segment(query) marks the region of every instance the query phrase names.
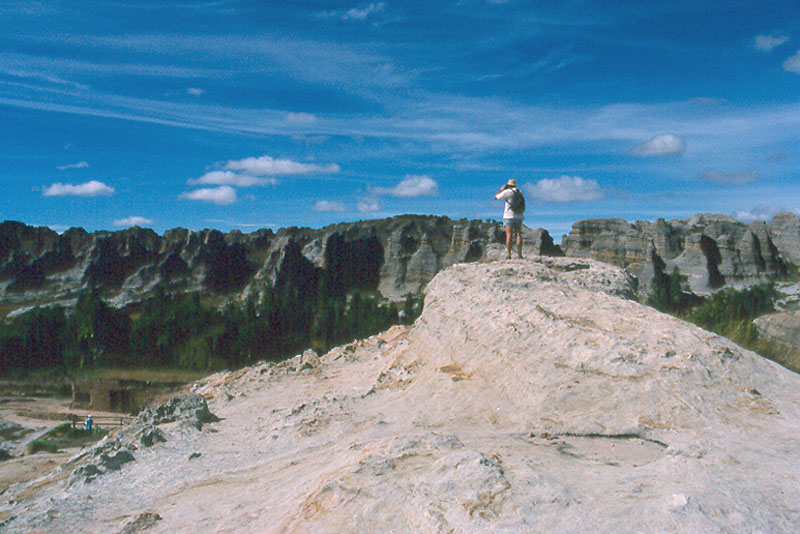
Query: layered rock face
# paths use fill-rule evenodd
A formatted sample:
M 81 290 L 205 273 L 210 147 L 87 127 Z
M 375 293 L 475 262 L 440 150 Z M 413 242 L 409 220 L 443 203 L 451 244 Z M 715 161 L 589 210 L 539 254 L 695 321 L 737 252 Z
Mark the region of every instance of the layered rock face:
M 29 487 L 8 487 L 0 507 L 4 532 L 132 532 L 144 525 L 152 533 L 200 532 L 328 533 L 403 532 L 571 533 L 575 532 L 796 533 L 800 515 L 800 377 L 720 337 L 618 296 L 630 292 L 631 278 L 620 269 L 588 259 L 548 258 L 458 264 L 437 274 L 426 290 L 426 309 L 413 327 L 395 327 L 381 335 L 337 348 L 319 358 L 310 351 L 289 361 L 212 375 L 192 387 L 208 401 L 207 405 L 191 397 L 141 416 L 136 424 Z M 186 424 L 180 417 L 154 417 L 184 403 L 191 408 L 180 413 L 203 413 L 202 424 Z M 488 257 L 501 256 L 504 251 L 490 247 Z
M 593 219 L 579 221 L 573 225 L 571 233 L 563 238 L 561 248 L 567 256 L 589 257 L 624 267 L 639 278 L 644 287 L 652 280 L 654 261 L 663 260 L 670 272 L 676 266 L 687 277 L 691 291 L 700 294 L 706 294 L 720 287 L 740 287 L 771 281 L 787 272 L 786 260 L 793 261 L 800 241 L 798 218 L 790 214 L 779 215 L 770 223 L 757 222 L 747 225 L 725 215 L 712 215 L 700 214 L 686 220 L 658 220 L 654 223 L 639 221 L 632 224 L 620 219 Z
M 166 231 L 162 237 L 150 230 L 136 228 L 115 232 L 88 233 L 80 229 L 72 229 L 60 235 L 46 228 L 35 228 L 14 222 L 0 223 L 0 299 L 11 308 L 47 301 L 71 302 L 79 289 L 96 288 L 113 304 L 120 306 L 145 298 L 158 290 L 174 293 L 208 290 L 221 295 L 246 295 L 257 293 L 283 276 L 299 284 L 322 269 L 341 275 L 341 283 L 377 289 L 387 298 L 399 300 L 407 294 L 420 292 L 439 270 L 458 262 L 473 261 L 484 257 L 486 245 L 503 239 L 502 228 L 496 223 L 481 221 L 454 221 L 444 217 L 420 216 L 400 216 L 389 219 L 340 224 L 317 230 L 292 228 L 277 231 L 262 230 L 247 235 L 236 231 L 225 234 L 215 230 L 191 231 L 179 228 Z M 533 249 L 559 253 L 545 231 L 526 234 Z

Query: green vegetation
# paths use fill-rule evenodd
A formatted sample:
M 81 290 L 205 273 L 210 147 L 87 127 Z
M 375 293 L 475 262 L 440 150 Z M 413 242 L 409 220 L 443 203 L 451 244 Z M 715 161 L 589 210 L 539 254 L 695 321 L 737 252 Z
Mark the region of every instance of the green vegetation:
M 27 446 L 27 450 L 28 454 L 34 454 L 41 451 L 45 451 L 49 453 L 56 453 L 60 450 L 57 445 L 49 441 L 39 439 L 29 442 Z
M 27 446 L 27 450 L 28 454 L 34 454 L 40 451 L 45 451 L 49 453 L 55 453 L 62 449 L 69 448 L 82 447 L 100 440 L 106 435 L 108 431 L 95 426 L 91 432 L 81 426 L 75 427 L 70 423 L 63 423 L 48 431 L 45 435 L 38 439 L 31 441 Z
M 757 339 L 757 332 L 751 321 L 759 316 L 774 311 L 774 303 L 778 295 L 773 286 L 769 285 L 761 285 L 741 290 L 726 289 L 719 291 L 704 300 L 701 306 L 691 310 L 689 317 L 691 321 L 707 329 L 728 337 L 736 337 L 738 342 L 751 343 Z
M 59 306 L 37 308 L 13 318 L 0 322 L 0 372 L 6 376 L 19 375 L 56 369 L 69 373 L 84 373 L 106 368 L 131 368 L 178 369 L 204 371 L 239 367 L 262 359 L 278 361 L 311 347 L 323 352 L 335 345 L 377 333 L 400 321 L 412 323 L 421 310 L 421 300 L 411 296 L 400 306 L 383 302 L 371 291 L 358 289 L 346 291 L 339 272 L 338 278 L 322 276 L 313 284 L 304 285 L 295 280 L 277 281 L 275 288 L 266 288 L 260 298 L 252 297 L 243 303 L 229 303 L 221 309 L 203 302 L 198 294 L 177 297 L 160 292 L 137 308 L 124 311 L 110 308 L 96 292 L 88 291 L 80 295 L 75 309 L 69 314 Z
M 671 274 L 666 274 L 664 262 L 659 260 L 660 264 L 654 260 L 655 272 L 651 291 L 645 303 L 660 310 L 691 322 L 701 327 L 727 337 L 740 345 L 778 362 L 791 369 L 800 372 L 800 362 L 787 361 L 777 350 L 766 341 L 759 339 L 757 330 L 753 322 L 755 318 L 773 311 L 778 293 L 772 284 L 764 284 L 740 290 L 730 289 L 719 290 L 709 297 L 701 298 L 684 289 L 686 280 L 675 267 Z
M 646 303 L 660 311 L 676 315 L 681 315 L 698 303 L 698 298 L 690 292 L 684 291 L 686 277 L 681 274 L 676 266 L 670 274 L 666 273 L 666 264 L 655 252 L 652 256 L 654 268 L 654 273 L 651 291 L 647 298 Z

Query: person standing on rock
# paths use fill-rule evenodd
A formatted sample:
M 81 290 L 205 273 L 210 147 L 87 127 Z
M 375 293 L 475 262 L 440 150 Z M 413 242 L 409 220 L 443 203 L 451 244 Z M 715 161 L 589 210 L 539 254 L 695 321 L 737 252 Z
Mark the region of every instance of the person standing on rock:
M 503 217 L 504 226 L 506 234 L 506 240 L 507 258 L 511 258 L 511 253 L 513 238 L 515 233 L 516 238 L 518 257 L 522 259 L 522 238 L 521 231 L 524 218 L 525 202 L 523 194 L 517 187 L 517 183 L 515 179 L 509 179 L 506 185 L 504 184 L 494 198 L 505 201 Z

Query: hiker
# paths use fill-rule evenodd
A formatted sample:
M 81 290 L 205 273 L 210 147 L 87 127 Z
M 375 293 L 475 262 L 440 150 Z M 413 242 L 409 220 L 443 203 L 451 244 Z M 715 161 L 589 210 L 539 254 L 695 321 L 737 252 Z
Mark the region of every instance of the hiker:
M 525 203 L 523 194 L 517 187 L 517 183 L 515 179 L 509 179 L 506 185 L 505 183 L 494 198 L 500 200 L 505 200 L 503 219 L 506 236 L 507 259 L 511 257 L 511 252 L 514 232 L 516 234 L 516 238 L 518 257 L 522 259 L 522 238 L 521 231 L 524 218 Z
M 91 415 L 88 415 L 85 421 L 86 430 L 90 432 L 91 432 L 93 423 L 93 420 Z

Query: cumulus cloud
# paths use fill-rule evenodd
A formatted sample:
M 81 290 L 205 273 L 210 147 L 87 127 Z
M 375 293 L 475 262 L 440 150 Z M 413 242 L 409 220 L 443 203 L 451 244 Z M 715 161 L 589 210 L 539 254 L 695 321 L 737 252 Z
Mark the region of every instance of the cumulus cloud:
M 427 175 L 406 175 L 402 181 L 392 188 L 373 188 L 375 194 L 384 195 L 382 194 L 398 197 L 404 197 L 435 196 L 438 194 L 438 183 Z
M 217 170 L 212 170 L 197 178 L 187 180 L 188 185 L 215 185 L 231 187 L 247 187 L 273 185 L 279 183 L 275 176 L 320 173 L 337 173 L 341 170 L 337 164 L 320 165 L 301 163 L 285 159 L 276 159 L 266 155 L 259 157 L 251 157 L 239 160 L 230 160 L 222 165 L 217 165 Z
M 363 20 L 371 15 L 376 14 L 384 10 L 385 6 L 385 2 L 379 2 L 377 3 L 372 3 L 363 6 L 352 8 L 346 11 L 342 17 L 345 20 Z
M 204 94 L 205 92 L 206 91 L 200 88 L 188 88 L 187 91 L 188 94 L 194 96 L 199 96 Z
M 683 139 L 673 134 L 661 134 L 644 143 L 634 146 L 631 150 L 631 154 L 641 157 L 668 156 L 677 156 L 682 154 L 685 149 L 685 143 Z
M 85 168 L 89 167 L 89 163 L 85 161 L 81 161 L 79 162 L 56 167 L 59 170 L 63 170 Z
M 265 155 L 260 157 L 252 157 L 239 160 L 230 160 L 223 166 L 223 170 L 242 171 L 254 176 L 275 175 L 291 175 L 321 173 L 339 173 L 340 167 L 335 164 L 321 165 L 300 163 L 285 159 L 275 159 L 269 156 Z
M 365 196 L 360 199 L 357 203 L 357 207 L 358 211 L 367 213 L 368 212 L 375 212 L 380 210 L 382 206 L 380 201 L 377 197 L 371 196 Z
M 788 36 L 777 34 L 772 34 L 768 35 L 760 35 L 754 38 L 754 47 L 758 50 L 768 52 L 785 43 L 789 40 Z
M 190 185 L 225 185 L 239 187 L 244 187 L 273 185 L 278 183 L 277 179 L 270 177 L 265 178 L 263 177 L 252 176 L 247 174 L 240 174 L 230 171 L 212 171 L 196 179 L 191 179 L 186 182 Z
M 236 191 L 232 187 L 225 185 L 215 188 L 203 188 L 181 194 L 181 198 L 210 202 L 219 205 L 229 205 L 234 203 L 237 199 Z
M 132 216 L 125 218 L 116 220 L 113 222 L 114 226 L 122 227 L 141 226 L 147 226 L 153 224 L 153 220 L 144 217 L 138 216 Z
M 724 172 L 713 170 L 712 171 L 708 171 L 700 175 L 700 179 L 713 182 L 729 184 L 742 184 L 751 182 L 759 179 L 760 175 L 755 172 L 745 172 L 741 171 L 729 172 Z
M 785 71 L 792 72 L 800 74 L 800 49 L 795 55 L 789 58 L 784 62 L 782 66 Z
M 47 197 L 54 196 L 81 196 L 85 197 L 106 196 L 114 195 L 115 189 L 99 181 L 93 180 L 85 183 L 76 185 L 57 183 L 43 189 L 43 196 Z
M 343 203 L 335 201 L 320 200 L 315 204 L 313 208 L 315 211 L 326 212 L 341 212 L 348 211 L 346 207 Z
M 526 185 L 525 190 L 533 197 L 543 201 L 563 203 L 592 201 L 603 198 L 604 194 L 596 181 L 591 179 L 586 179 L 576 176 L 571 176 L 563 175 L 554 179 L 543 179 L 535 184 Z

